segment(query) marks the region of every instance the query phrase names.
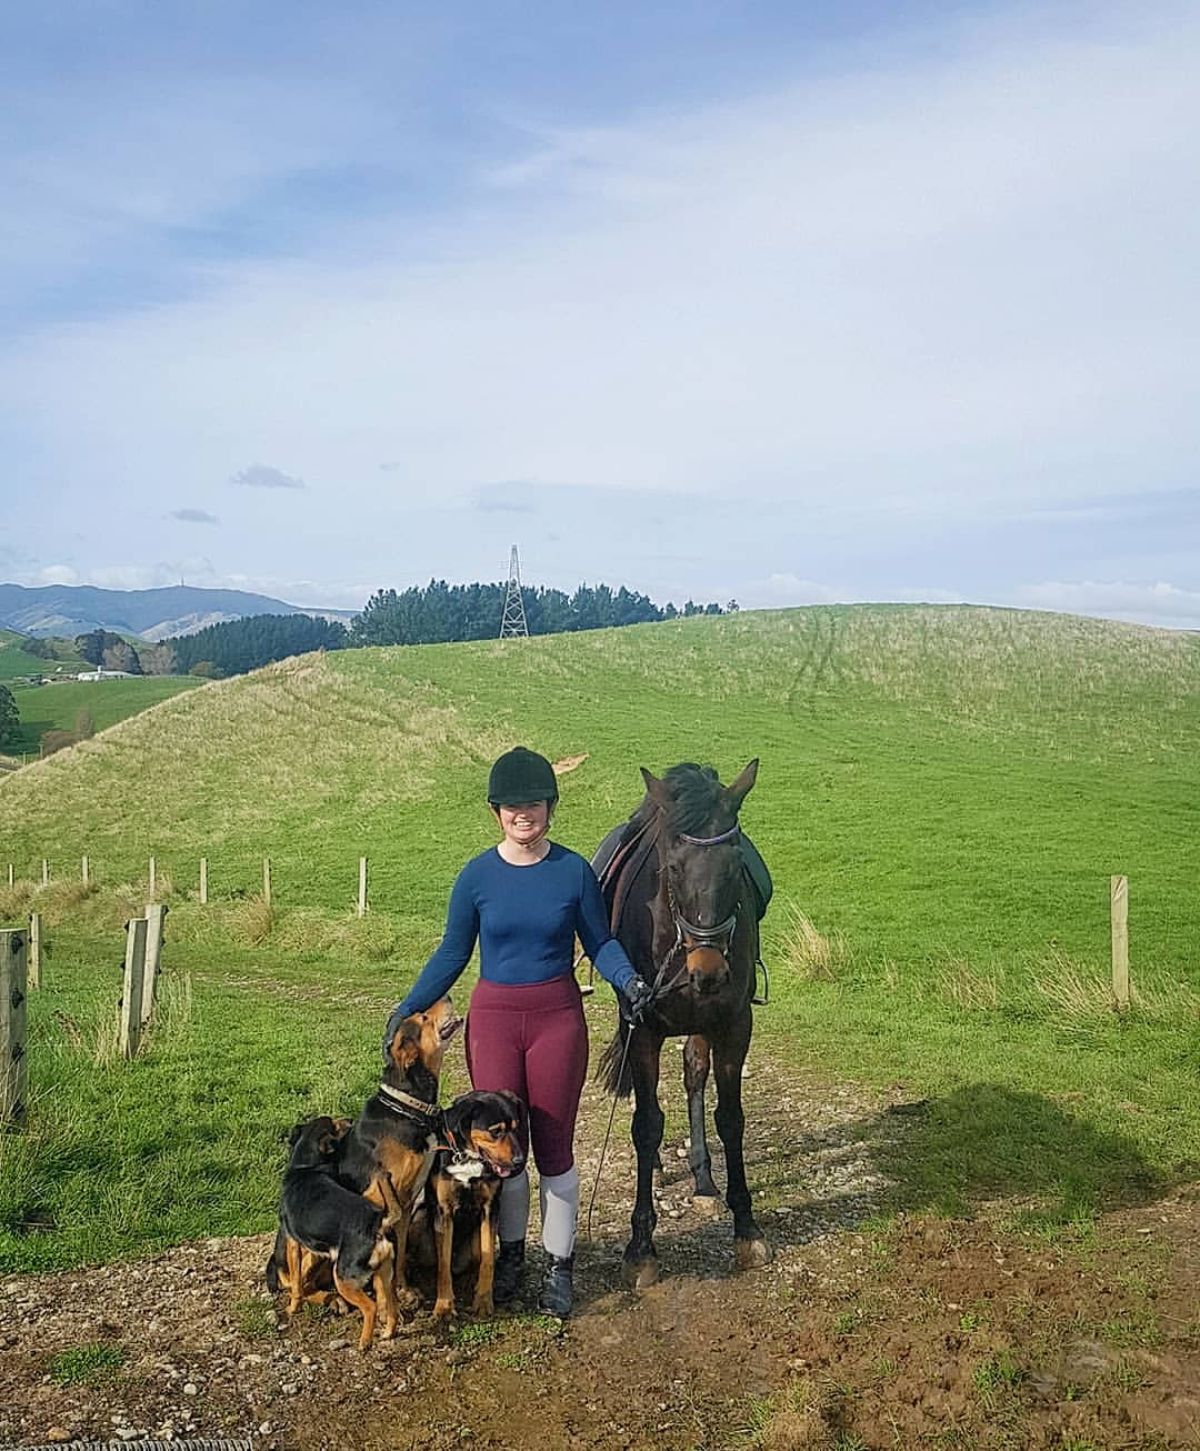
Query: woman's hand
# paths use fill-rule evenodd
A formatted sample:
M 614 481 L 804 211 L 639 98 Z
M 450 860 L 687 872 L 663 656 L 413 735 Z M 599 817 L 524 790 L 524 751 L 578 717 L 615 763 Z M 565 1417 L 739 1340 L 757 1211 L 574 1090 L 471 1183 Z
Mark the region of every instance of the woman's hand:
M 626 1002 L 626 1017 L 631 1024 L 637 1025 L 642 1021 L 653 1000 L 653 991 L 649 984 L 640 976 L 635 976 L 624 990 Z

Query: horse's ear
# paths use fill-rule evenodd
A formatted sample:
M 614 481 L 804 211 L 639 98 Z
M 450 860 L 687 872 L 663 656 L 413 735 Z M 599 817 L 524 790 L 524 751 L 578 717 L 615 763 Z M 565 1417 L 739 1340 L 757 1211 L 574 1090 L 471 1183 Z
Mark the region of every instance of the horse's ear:
M 663 782 L 643 766 L 640 770 L 647 792 L 653 801 L 661 808 L 665 809 L 669 803 L 668 793 Z
M 739 775 L 726 789 L 726 796 L 735 814 L 739 810 L 745 797 L 755 784 L 759 762 L 759 758 L 754 758 Z

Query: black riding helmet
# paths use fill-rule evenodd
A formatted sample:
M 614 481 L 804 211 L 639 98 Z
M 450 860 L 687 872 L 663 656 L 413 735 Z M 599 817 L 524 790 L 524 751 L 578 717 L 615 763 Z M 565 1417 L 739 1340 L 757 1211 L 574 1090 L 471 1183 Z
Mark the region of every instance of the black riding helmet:
M 545 799 L 552 807 L 558 800 L 557 780 L 549 760 L 524 746 L 518 746 L 498 758 L 491 768 L 488 785 L 488 801 L 491 806 L 507 805 L 512 806 Z

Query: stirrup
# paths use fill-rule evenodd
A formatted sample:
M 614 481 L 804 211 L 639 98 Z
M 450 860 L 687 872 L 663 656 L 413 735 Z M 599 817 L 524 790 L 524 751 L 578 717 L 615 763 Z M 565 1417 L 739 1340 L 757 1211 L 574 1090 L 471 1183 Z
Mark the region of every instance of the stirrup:
M 750 1003 L 755 1006 L 764 1006 L 769 1004 L 770 998 L 770 980 L 767 968 L 760 956 L 755 960 L 755 990 Z M 758 991 L 758 977 L 759 969 L 761 969 L 763 984 L 761 996 Z

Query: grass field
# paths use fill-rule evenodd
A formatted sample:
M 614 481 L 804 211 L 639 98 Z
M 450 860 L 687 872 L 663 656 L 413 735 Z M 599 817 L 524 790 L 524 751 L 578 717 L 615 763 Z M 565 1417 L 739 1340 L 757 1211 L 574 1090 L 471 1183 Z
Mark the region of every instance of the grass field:
M 0 853 L 28 877 L 44 855 L 63 882 L 41 897 L 56 946 L 47 989 L 32 1001 L 30 1132 L 0 1141 L 0 1269 L 128 1255 L 184 1236 L 266 1228 L 275 1192 L 280 1130 L 308 1109 L 352 1107 L 372 1080 L 381 1018 L 437 939 L 456 868 L 493 839 L 481 796 L 488 760 L 519 739 L 557 757 L 588 755 L 563 781 L 557 838 L 586 851 L 639 800 L 637 766 L 711 760 L 727 780 L 754 754 L 763 765 L 742 817 L 772 866 L 778 891 L 765 928 L 775 1001 L 758 1019 L 758 1043 L 800 1071 L 905 1086 L 934 1100 L 897 1171 L 904 1198 L 960 1211 L 978 1196 L 1010 1194 L 1032 1214 L 1077 1218 L 1200 1166 L 1200 905 L 1195 802 L 1200 801 L 1200 639 L 1128 626 L 996 610 L 858 607 L 755 614 L 511 643 L 339 652 L 293 660 L 171 702 L 0 783 Z M 108 1062 L 122 920 L 144 897 L 144 861 L 152 851 L 173 884 L 168 1010 L 146 1059 L 126 1068 Z M 1139 1002 L 1120 1020 L 1107 1002 L 1108 875 L 1130 875 L 1132 957 Z M 361 924 L 350 918 L 360 852 L 371 857 L 372 914 Z M 215 904 L 204 914 L 189 896 L 199 855 L 208 855 Z M 256 900 L 263 852 L 273 857 L 276 912 L 269 918 Z M 38 894 L 28 884 L 0 897 L 0 916 L 18 922 Z M 64 881 L 87 851 L 102 888 L 87 896 Z
M 21 738 L 8 747 L 13 754 L 37 752 L 43 732 L 51 730 L 73 730 L 80 711 L 86 710 L 91 714 L 95 730 L 100 731 L 203 683 L 192 677 L 163 676 L 100 681 L 91 683 L 77 682 L 14 688 L 12 692 L 21 717 Z
M 13 631 L 0 629 L 0 684 L 20 677 L 39 676 L 54 669 L 56 662 L 46 661 L 27 653 L 22 647 L 24 637 Z

